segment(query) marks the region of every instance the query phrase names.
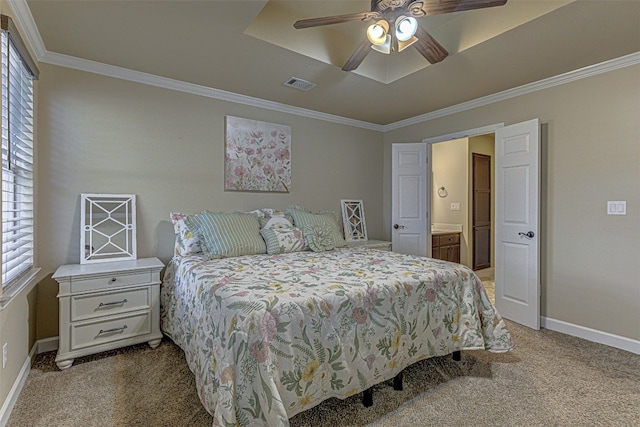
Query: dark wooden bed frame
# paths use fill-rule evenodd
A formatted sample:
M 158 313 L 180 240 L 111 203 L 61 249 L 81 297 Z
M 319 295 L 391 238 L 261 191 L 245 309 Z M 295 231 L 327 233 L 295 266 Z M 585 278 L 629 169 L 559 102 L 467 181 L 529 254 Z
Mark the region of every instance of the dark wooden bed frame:
M 363 392 L 362 403 L 365 407 L 369 407 L 373 405 L 373 386 Z M 396 375 L 393 380 L 393 386 L 394 390 L 403 391 L 403 373 L 402 371 Z M 455 351 L 451 354 L 454 361 L 461 361 L 461 351 Z

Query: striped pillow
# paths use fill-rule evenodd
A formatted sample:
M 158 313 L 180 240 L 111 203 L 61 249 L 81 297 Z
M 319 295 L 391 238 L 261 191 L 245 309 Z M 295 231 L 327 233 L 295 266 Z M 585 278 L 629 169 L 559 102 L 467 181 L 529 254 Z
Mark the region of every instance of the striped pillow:
M 256 216 L 252 214 L 235 212 L 229 213 L 215 213 L 205 210 L 197 217 L 197 230 L 201 238 L 201 245 L 205 256 L 209 258 L 221 258 L 247 255 L 262 254 L 266 253 L 266 245 L 260 233 L 260 225 Z
M 271 255 L 278 254 L 302 251 L 304 251 L 308 249 L 301 230 L 292 226 L 287 226 L 285 227 L 263 228 L 260 232 L 266 243 L 267 249 L 267 253 Z
M 287 209 L 287 213 L 293 217 L 295 226 L 302 229 L 307 226 L 320 226 L 329 228 L 332 232 L 336 248 L 346 246 L 346 242 L 343 237 L 341 228 L 334 212 L 328 211 L 313 213 L 307 209 L 296 206 L 291 206 Z

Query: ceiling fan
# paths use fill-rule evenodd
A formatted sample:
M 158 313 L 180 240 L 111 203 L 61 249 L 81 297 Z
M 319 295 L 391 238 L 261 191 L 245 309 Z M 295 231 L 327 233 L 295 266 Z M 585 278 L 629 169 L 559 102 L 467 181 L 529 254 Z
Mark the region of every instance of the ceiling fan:
M 367 28 L 367 36 L 343 66 L 341 70 L 348 71 L 356 70 L 372 49 L 386 54 L 395 51 L 399 52 L 413 45 L 423 57 L 432 64 L 442 61 L 448 56 L 447 50 L 424 29 L 418 25 L 416 18 L 447 13 L 500 6 L 506 4 L 507 0 L 371 0 L 371 11 L 299 20 L 293 24 L 296 29 L 301 29 L 336 24 L 353 21 L 376 21 Z

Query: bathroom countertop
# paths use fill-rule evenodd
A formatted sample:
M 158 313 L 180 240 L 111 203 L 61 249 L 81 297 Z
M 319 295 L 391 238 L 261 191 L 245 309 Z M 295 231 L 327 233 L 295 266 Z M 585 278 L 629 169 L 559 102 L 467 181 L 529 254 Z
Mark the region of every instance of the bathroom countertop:
M 433 235 L 438 235 L 456 233 L 460 233 L 460 231 L 454 230 L 447 230 L 437 229 L 433 229 L 431 233 Z
M 462 226 L 463 225 L 459 224 L 434 223 L 431 228 L 431 235 L 437 235 L 453 233 L 462 233 Z

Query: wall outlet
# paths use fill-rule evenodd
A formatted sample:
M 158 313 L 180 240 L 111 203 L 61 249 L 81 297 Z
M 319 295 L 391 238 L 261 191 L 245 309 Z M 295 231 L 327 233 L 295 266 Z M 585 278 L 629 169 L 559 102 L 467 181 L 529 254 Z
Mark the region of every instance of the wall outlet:
M 459 211 L 460 209 L 460 202 L 453 202 L 452 204 L 451 202 L 450 209 L 453 211 Z
M 6 367 L 8 354 L 8 343 L 4 343 L 2 349 L 2 368 L 4 369 Z

